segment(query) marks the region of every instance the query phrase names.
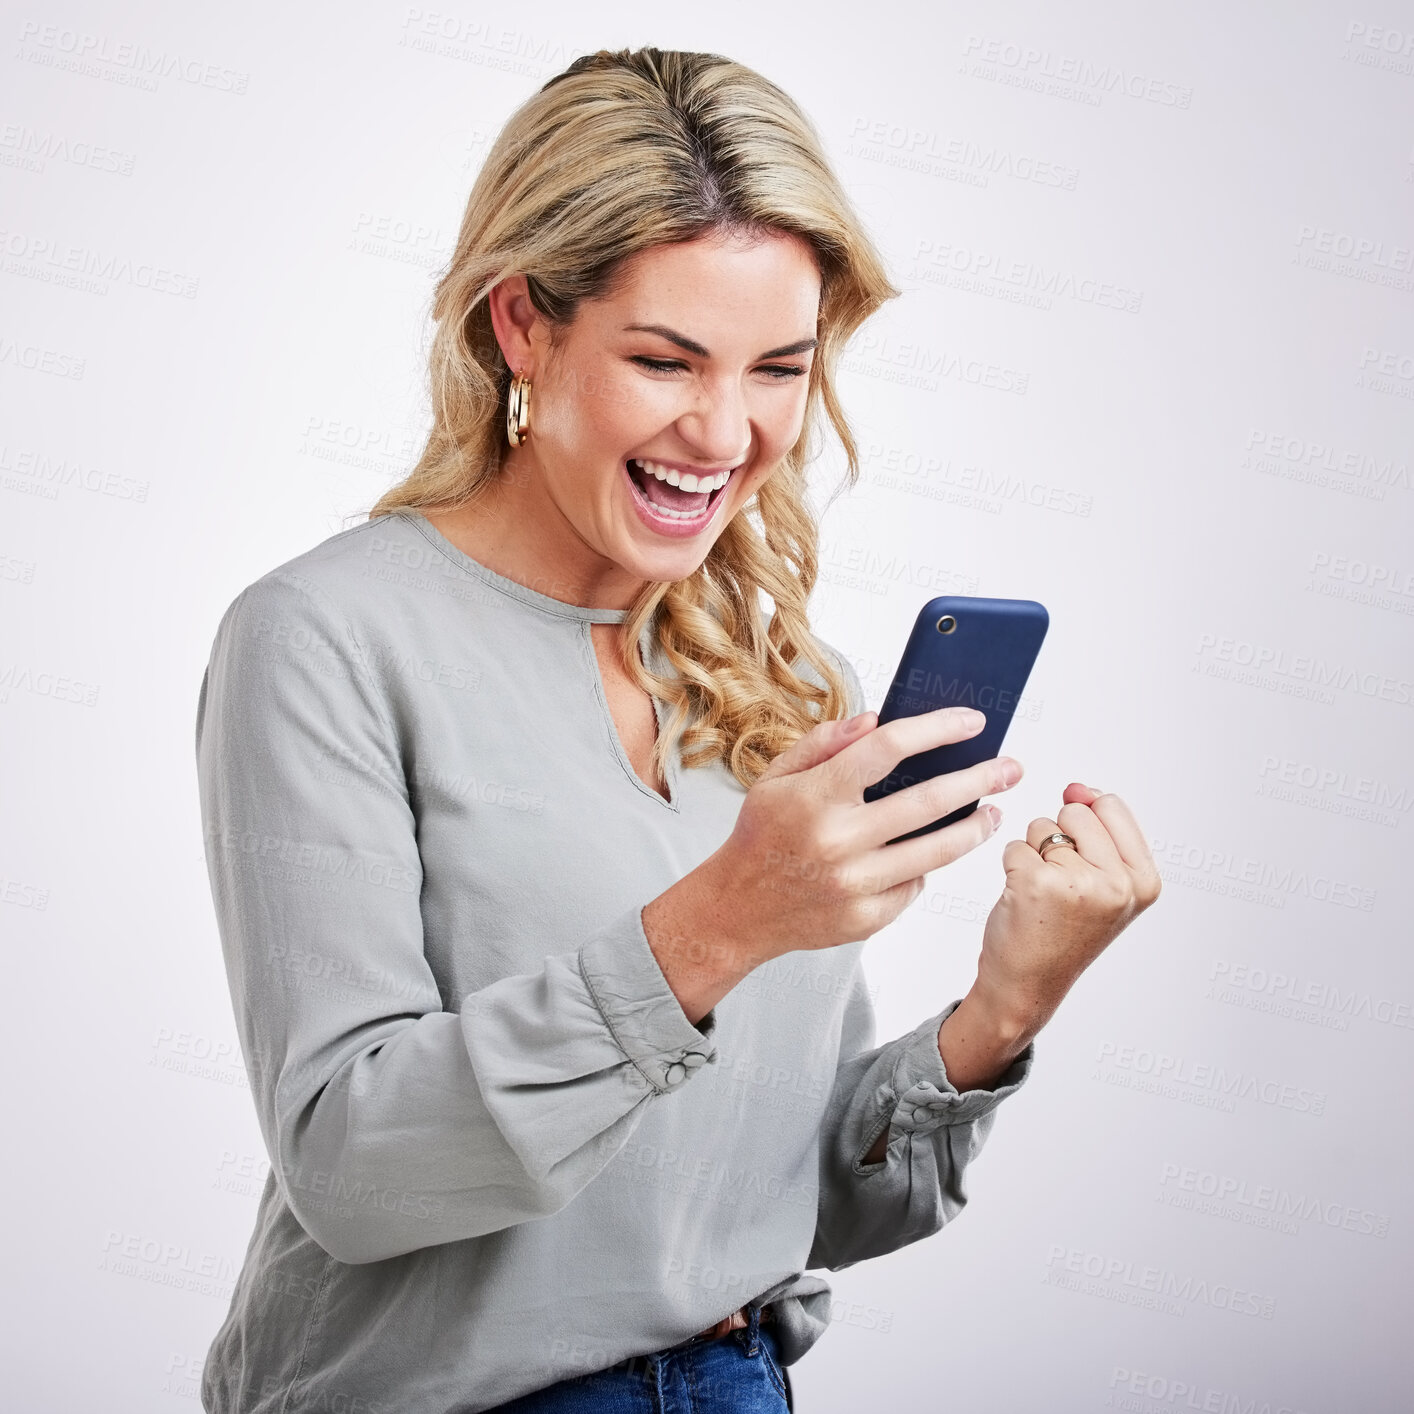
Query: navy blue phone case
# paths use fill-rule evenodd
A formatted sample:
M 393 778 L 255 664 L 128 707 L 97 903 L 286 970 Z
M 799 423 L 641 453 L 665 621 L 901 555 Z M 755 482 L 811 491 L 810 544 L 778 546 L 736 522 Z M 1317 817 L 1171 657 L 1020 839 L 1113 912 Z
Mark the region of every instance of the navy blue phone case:
M 1048 611 L 1037 601 L 942 595 L 929 601 L 919 613 L 878 717 L 880 726 L 894 719 L 949 706 L 971 706 L 985 713 L 987 725 L 974 736 L 905 758 L 889 775 L 864 790 L 864 799 L 869 802 L 937 775 L 955 771 L 998 756 L 1009 725 L 1048 628 Z M 976 809 L 981 799 L 968 803 L 940 819 L 889 841 L 893 843 L 935 831 L 966 817 Z

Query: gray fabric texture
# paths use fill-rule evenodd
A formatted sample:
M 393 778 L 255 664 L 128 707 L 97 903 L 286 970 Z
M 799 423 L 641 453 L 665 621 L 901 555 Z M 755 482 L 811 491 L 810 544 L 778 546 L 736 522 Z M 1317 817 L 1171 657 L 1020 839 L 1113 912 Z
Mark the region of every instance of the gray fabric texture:
M 588 626 L 623 620 L 623 611 L 580 608 L 495 573 L 463 554 L 416 512 L 402 511 L 335 534 L 248 585 L 222 616 L 198 697 L 196 752 L 206 855 L 234 1014 L 270 1168 L 231 1304 L 207 1356 L 200 1393 L 210 1414 L 327 1409 L 476 1414 L 534 1389 L 683 1341 L 752 1298 L 770 1306 L 785 1363 L 797 1362 L 830 1324 L 831 1288 L 813 1269 L 838 1270 L 933 1235 L 965 1205 L 964 1172 L 988 1135 L 996 1106 L 1026 1080 L 1031 1046 L 992 1089 L 958 1093 L 948 1080 L 935 1038 L 954 1001 L 880 1047 L 858 944 L 788 953 L 756 969 L 695 1026 L 668 987 L 643 931 L 639 910 L 713 853 L 730 835 L 745 792 L 724 766 L 685 769 L 674 752 L 666 800 L 633 773 L 608 709 Z M 839 654 L 854 712 L 865 708 L 854 669 Z M 858 1162 L 887 1125 L 885 1161 Z M 647 629 L 640 644 L 651 667 L 665 669 Z

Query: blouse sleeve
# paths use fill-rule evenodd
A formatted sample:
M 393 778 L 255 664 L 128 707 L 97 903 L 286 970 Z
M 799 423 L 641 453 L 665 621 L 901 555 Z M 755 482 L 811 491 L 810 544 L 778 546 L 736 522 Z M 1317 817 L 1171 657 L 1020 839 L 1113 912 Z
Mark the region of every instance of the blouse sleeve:
M 838 1067 L 820 1133 L 820 1198 L 815 1237 L 806 1266 L 837 1270 L 895 1250 L 937 1233 L 966 1203 L 964 1172 L 986 1142 L 997 1106 L 1022 1086 L 1034 1060 L 1034 1041 L 1013 1061 L 994 1088 L 959 1091 L 949 1082 L 938 1045 L 939 1027 L 959 1004 L 956 1000 L 905 1035 L 880 1047 L 875 1045 L 875 1015 L 861 965 L 857 966 L 843 1022 Z M 847 682 L 849 716 L 867 710 L 862 687 L 851 662 L 833 649 Z M 871 1165 L 863 1162 L 879 1135 L 888 1130 L 884 1159 Z
M 398 739 L 358 641 L 326 593 L 302 577 L 277 569 L 243 590 L 222 618 L 198 697 L 196 752 L 206 859 L 239 1037 L 272 1170 L 296 1219 L 334 1259 L 361 1264 L 484 1234 L 555 1213 L 590 1183 L 630 1138 L 652 1100 L 675 1091 L 715 1057 L 715 1011 L 693 1025 L 667 984 L 634 907 L 579 938 L 563 938 L 535 971 L 504 977 L 446 1009 L 425 955 L 420 903 L 422 868 Z
M 1009 1066 L 994 1088 L 959 1091 L 949 1082 L 936 1039 L 943 1021 L 959 1004 L 956 1000 L 903 1037 L 876 1048 L 874 1011 L 860 966 L 846 1007 L 838 1069 L 820 1131 L 820 1199 L 815 1236 L 806 1266 L 837 1270 L 895 1250 L 937 1233 L 967 1202 L 963 1176 L 991 1130 L 996 1107 L 1020 1087 L 1032 1070 L 1034 1041 Z M 862 1163 L 880 1133 L 889 1130 L 884 1159 L 872 1164 Z

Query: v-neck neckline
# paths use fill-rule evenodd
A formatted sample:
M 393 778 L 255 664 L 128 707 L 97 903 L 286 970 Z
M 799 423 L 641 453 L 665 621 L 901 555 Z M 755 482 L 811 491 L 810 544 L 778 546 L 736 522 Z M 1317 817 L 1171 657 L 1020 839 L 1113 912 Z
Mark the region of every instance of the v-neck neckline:
M 634 786 L 661 806 L 675 814 L 680 813 L 679 784 L 676 754 L 670 753 L 664 765 L 664 781 L 667 791 L 666 797 L 639 776 L 628 756 L 608 702 L 606 689 L 589 621 L 584 621 L 580 630 L 596 697 L 612 748 L 624 772 Z M 644 664 L 652 671 L 662 672 L 654 633 L 654 619 L 649 618 L 640 635 L 638 647 Z M 662 703 L 656 694 L 650 694 L 656 723 L 655 742 L 664 730 L 665 716 Z
M 625 609 L 591 608 L 559 600 L 492 570 L 469 555 L 444 536 L 421 511 L 401 507 L 398 512 L 444 557 L 481 582 L 512 599 L 553 617 L 578 622 L 578 631 L 596 699 L 611 748 L 627 778 L 640 791 L 671 813 L 680 813 L 680 790 L 676 754 L 671 752 L 665 766 L 666 797 L 640 778 L 628 757 L 611 710 L 590 627 L 596 623 L 622 624 L 629 612 Z M 643 661 L 651 670 L 665 675 L 654 632 L 655 620 L 650 617 L 639 637 L 639 650 Z M 656 723 L 655 741 L 665 728 L 664 705 L 655 694 L 650 694 Z

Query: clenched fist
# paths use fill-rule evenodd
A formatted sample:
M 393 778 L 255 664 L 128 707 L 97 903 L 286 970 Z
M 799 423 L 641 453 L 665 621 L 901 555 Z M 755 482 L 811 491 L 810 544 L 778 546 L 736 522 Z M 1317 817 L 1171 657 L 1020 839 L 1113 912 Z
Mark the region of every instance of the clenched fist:
M 1009 840 L 1002 852 L 1006 886 L 986 923 L 975 991 L 998 1014 L 1032 1034 L 1047 1021 L 1085 968 L 1142 912 L 1158 898 L 1162 886 L 1159 873 L 1138 823 L 1121 797 L 1072 782 L 1063 794 L 1065 801 L 1054 820 L 1042 816 L 1029 822 L 1025 839 Z M 1062 843 L 1045 846 L 1044 859 L 1036 847 L 1058 829 L 1074 838 L 1075 848 Z

